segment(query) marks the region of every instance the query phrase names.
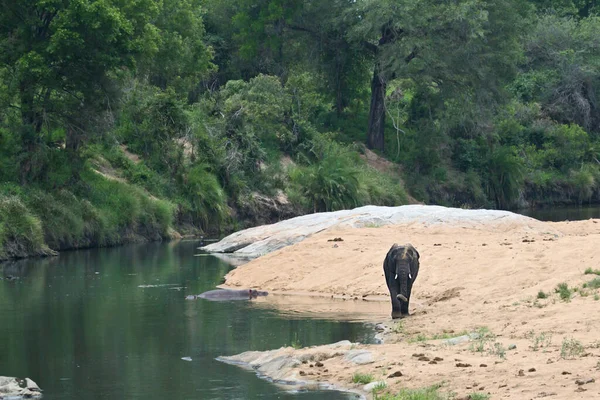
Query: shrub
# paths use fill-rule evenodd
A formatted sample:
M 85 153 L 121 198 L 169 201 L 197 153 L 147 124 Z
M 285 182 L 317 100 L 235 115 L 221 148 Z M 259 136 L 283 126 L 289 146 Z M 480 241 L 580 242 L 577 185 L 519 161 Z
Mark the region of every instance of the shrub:
M 567 302 L 570 301 L 572 294 L 572 290 L 569 288 L 567 283 L 560 283 L 555 290 L 556 294 L 557 292 L 562 300 Z
M 22 257 L 30 255 L 40 255 L 50 253 L 44 242 L 42 225 L 40 221 L 24 204 L 17 196 L 0 196 L 0 258 L 17 257 Z

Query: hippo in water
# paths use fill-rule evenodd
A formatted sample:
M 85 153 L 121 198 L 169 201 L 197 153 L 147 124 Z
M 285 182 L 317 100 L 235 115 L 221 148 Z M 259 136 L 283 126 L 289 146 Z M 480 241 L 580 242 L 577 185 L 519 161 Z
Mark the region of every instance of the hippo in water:
M 199 298 L 215 301 L 243 300 L 250 300 L 255 298 L 259 296 L 267 296 L 268 292 L 264 291 L 260 291 L 252 289 L 238 290 L 220 289 L 208 291 L 198 295 L 191 295 L 186 297 L 186 299 L 191 300 Z

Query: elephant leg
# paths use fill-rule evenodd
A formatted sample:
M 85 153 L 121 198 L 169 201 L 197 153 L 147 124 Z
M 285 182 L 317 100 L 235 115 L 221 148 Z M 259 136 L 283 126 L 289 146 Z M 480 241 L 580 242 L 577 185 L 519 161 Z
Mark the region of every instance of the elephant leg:
M 399 292 L 399 290 L 397 286 L 394 281 L 394 283 L 390 285 L 388 285 L 388 288 L 390 293 L 392 305 L 392 319 L 394 319 L 401 318 L 402 314 L 401 309 L 401 303 L 397 298 L 397 296 Z
M 405 303 L 404 301 L 400 302 L 401 309 L 400 310 L 402 315 L 408 316 L 409 314 L 409 305 L 412 288 L 412 282 L 409 282 L 407 286 L 407 300 Z

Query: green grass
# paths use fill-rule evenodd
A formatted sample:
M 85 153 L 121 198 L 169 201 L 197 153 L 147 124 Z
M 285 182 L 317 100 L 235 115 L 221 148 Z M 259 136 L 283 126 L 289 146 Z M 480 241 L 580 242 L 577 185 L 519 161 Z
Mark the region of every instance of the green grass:
M 48 254 L 49 250 L 44 241 L 44 236 L 41 222 L 39 217 L 33 214 L 20 198 L 16 196 L 0 196 L 0 259 L 15 257 L 22 257 L 30 255 L 37 255 Z
M 537 299 L 546 299 L 548 296 L 548 294 L 541 290 L 540 290 L 537 295 Z
M 551 333 L 546 332 L 542 332 L 537 336 L 533 330 L 525 336 L 530 339 L 532 343 L 531 347 L 533 351 L 537 351 L 541 348 L 546 348 L 550 346 L 552 341 L 552 337 Z
M 370 374 L 356 373 L 352 376 L 352 381 L 353 383 L 362 384 L 367 384 L 373 381 L 374 379 L 373 375 Z
M 585 284 L 586 289 L 587 288 L 594 289 L 599 289 L 600 287 L 600 277 L 597 277 L 590 281 Z
M 563 301 L 568 302 L 571 300 L 572 292 L 573 291 L 569 288 L 567 283 L 561 283 L 556 287 L 555 292 L 559 294 L 559 296 Z
M 393 326 L 391 330 L 393 330 L 391 331 L 398 334 L 406 332 L 405 331 L 404 321 L 397 321 Z
M 415 336 L 408 339 L 408 343 L 412 343 L 419 342 L 434 340 L 449 339 L 461 336 L 468 335 L 470 332 L 464 331 L 457 333 L 440 333 L 429 336 L 420 333 Z
M 454 397 L 452 394 L 442 393 L 439 390 L 442 385 L 434 385 L 426 388 L 416 389 L 403 389 L 396 394 L 374 394 L 374 400 L 448 400 Z
M 584 348 L 581 342 L 575 339 L 571 338 L 570 339 L 564 338 L 561 347 L 561 358 L 566 359 L 573 359 L 579 356 L 584 353 Z
M 153 197 L 141 188 L 122 181 L 107 178 L 95 172 L 87 165 L 80 173 L 81 181 L 58 189 L 49 190 L 43 187 L 32 185 L 15 190 L 8 185 L 0 185 L 0 259 L 50 254 L 54 250 L 114 245 L 132 241 L 147 240 L 157 240 L 167 238 L 174 222 L 175 208 L 170 202 Z
M 590 268 L 587 268 L 584 273 L 585 274 L 587 275 L 588 274 L 600 275 L 600 270 L 594 269 Z
M 488 400 L 490 399 L 490 395 L 488 394 L 476 392 L 472 393 L 467 396 L 467 399 L 472 400 Z

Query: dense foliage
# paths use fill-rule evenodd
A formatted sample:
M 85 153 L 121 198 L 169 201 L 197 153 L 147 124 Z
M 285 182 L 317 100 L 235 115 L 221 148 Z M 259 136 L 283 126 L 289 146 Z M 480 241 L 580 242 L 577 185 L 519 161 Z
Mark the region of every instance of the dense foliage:
M 314 211 L 329 211 L 368 204 L 397 205 L 408 203 L 408 191 L 419 201 L 455 206 L 508 208 L 542 204 L 600 202 L 600 19 L 594 0 L 458 0 L 450 3 L 427 0 L 329 0 L 325 1 L 243 0 L 0 0 L 0 258 L 45 254 L 64 248 L 111 245 L 133 240 L 169 238 L 184 233 L 226 230 Z

